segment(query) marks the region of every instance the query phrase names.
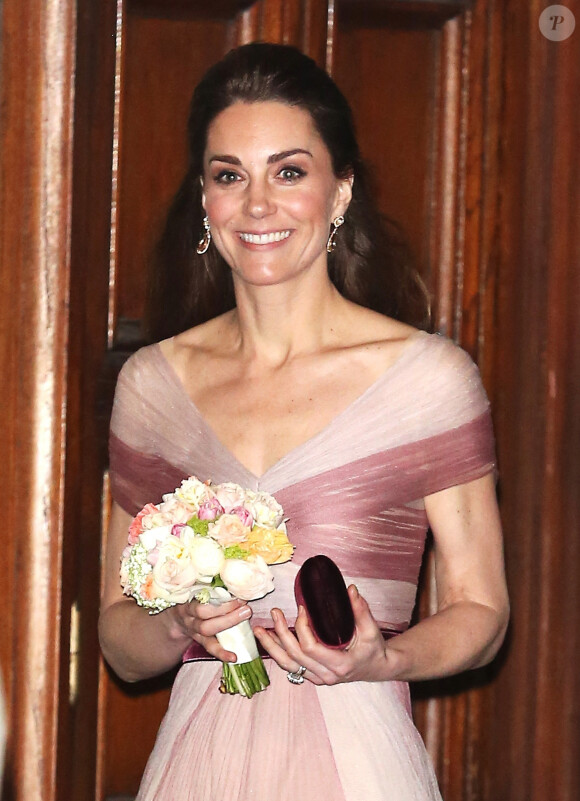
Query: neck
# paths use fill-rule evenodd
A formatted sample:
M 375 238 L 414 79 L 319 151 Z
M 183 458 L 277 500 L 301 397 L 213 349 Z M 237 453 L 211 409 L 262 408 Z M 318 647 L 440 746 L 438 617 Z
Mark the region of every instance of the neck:
M 254 287 L 243 284 L 236 287 L 236 305 L 231 320 L 235 333 L 236 345 L 244 359 L 275 369 L 294 357 L 316 352 L 330 346 L 337 341 L 336 324 L 344 313 L 344 305 L 348 303 L 338 292 L 326 275 L 324 280 L 317 283 L 308 280 L 294 281 L 281 285 Z

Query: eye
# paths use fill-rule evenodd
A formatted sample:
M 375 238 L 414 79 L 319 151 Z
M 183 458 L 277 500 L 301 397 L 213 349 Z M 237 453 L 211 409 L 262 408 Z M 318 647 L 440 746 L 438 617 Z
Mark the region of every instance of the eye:
M 307 174 L 301 167 L 291 165 L 287 165 L 280 170 L 278 174 L 282 181 L 286 183 L 294 183 Z
M 214 176 L 214 181 L 219 184 L 226 184 L 224 185 L 232 184 L 240 180 L 240 176 L 236 172 L 232 170 L 225 169 L 222 170 Z

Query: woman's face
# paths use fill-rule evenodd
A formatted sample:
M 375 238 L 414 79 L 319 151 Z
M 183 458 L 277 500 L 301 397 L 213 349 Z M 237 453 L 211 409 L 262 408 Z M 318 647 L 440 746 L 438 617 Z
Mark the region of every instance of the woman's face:
M 326 272 L 326 245 L 332 219 L 345 212 L 351 197 L 351 180 L 336 178 L 332 169 L 331 158 L 307 111 L 278 102 L 237 103 L 219 114 L 210 126 L 204 159 L 203 204 L 210 221 L 213 242 L 234 272 L 234 279 L 257 285 L 282 283 L 314 266 Z

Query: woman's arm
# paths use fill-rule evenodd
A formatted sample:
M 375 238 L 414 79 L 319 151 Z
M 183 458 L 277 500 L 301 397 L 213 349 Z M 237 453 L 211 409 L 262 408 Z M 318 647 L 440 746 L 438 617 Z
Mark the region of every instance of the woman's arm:
M 308 626 L 305 614 L 301 611 L 296 622 L 297 639 L 292 636 L 280 611 L 273 610 L 276 636 L 271 636 L 261 628 L 256 631 L 262 643 L 284 669 L 295 671 L 300 664 L 307 667 L 306 677 L 318 684 L 333 684 L 341 681 L 414 680 L 437 678 L 484 665 L 493 658 L 502 642 L 507 627 L 509 608 L 504 572 L 501 529 L 492 474 L 474 481 L 433 494 L 425 499 L 427 515 L 434 535 L 437 597 L 438 612 L 402 634 L 385 643 L 365 601 L 353 587 L 349 588 L 357 626 L 355 640 L 346 652 L 330 650 L 316 642 Z
M 437 598 L 437 613 L 425 619 L 389 644 L 387 650 L 397 651 L 399 677 L 411 680 L 442 677 L 485 665 L 494 658 L 504 638 L 509 618 L 509 604 L 505 579 L 501 529 L 493 476 L 489 476 L 433 494 L 425 499 L 427 514 L 434 538 L 435 570 Z M 424 651 L 424 643 L 428 643 L 428 656 Z
M 241 601 L 235 600 L 218 607 L 199 604 L 194 601 L 188 604 L 179 604 L 156 615 L 150 615 L 132 599 L 123 595 L 120 583 L 119 572 L 122 552 L 127 542 L 127 533 L 132 517 L 114 503 L 108 532 L 104 568 L 104 586 L 99 623 L 99 634 L 102 652 L 106 660 L 120 677 L 127 681 L 136 681 L 163 673 L 179 663 L 184 652 L 195 639 L 211 654 L 222 661 L 235 661 L 235 655 L 221 647 L 215 637 L 216 632 L 226 629 L 251 616 L 251 608 Z

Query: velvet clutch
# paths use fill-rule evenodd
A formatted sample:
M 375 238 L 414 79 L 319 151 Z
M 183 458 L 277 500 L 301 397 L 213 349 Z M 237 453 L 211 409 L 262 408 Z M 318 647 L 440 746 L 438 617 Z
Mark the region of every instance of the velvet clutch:
M 326 555 L 317 555 L 307 559 L 299 569 L 295 582 L 295 596 L 297 604 L 304 607 L 311 628 L 318 641 L 330 648 L 342 649 L 347 647 L 353 638 L 355 630 L 354 615 L 344 579 L 337 565 Z

